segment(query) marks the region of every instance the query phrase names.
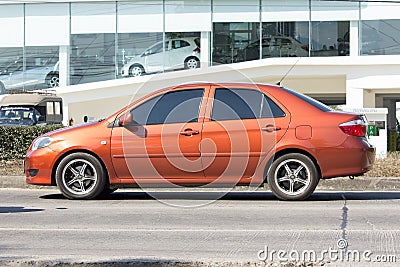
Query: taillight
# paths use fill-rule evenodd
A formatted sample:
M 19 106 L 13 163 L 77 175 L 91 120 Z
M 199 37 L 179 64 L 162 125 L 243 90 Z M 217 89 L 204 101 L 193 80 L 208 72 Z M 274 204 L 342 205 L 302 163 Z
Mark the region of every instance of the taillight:
M 340 124 L 339 127 L 344 133 L 349 135 L 361 137 L 365 137 L 366 135 L 367 130 L 367 126 L 364 120 L 360 119 L 356 119 L 358 120 L 355 120 Z
M 193 50 L 193 52 L 200 53 L 200 49 L 201 48 L 197 47 Z
M 302 48 L 302 49 L 308 52 L 309 50 L 309 49 L 308 45 L 304 45 L 300 47 Z

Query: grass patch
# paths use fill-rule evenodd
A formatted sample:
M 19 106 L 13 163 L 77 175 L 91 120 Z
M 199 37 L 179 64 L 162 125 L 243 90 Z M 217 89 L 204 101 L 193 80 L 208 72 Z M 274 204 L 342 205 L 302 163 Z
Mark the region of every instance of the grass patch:
M 387 158 L 381 159 L 376 159 L 372 170 L 366 173 L 365 176 L 370 177 L 400 177 L 400 152 L 389 152 Z
M 381 159 L 376 159 L 375 163 L 372 170 L 366 173 L 365 176 L 370 177 L 400 177 L 400 152 L 390 152 L 387 158 Z M 23 164 L 23 159 L 12 159 L 10 160 L 0 160 L 0 175 L 24 175 Z
M 9 160 L 0 160 L 0 176 L 3 175 L 24 175 L 23 164 L 23 159 L 11 159 Z

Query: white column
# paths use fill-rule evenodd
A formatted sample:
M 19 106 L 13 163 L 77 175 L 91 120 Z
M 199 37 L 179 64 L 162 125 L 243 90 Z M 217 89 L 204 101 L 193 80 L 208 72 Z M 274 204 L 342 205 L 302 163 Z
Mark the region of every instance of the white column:
M 69 124 L 69 115 L 68 102 L 64 99 L 66 98 L 63 98 L 62 107 L 63 119 L 62 123 L 64 126 L 68 126 Z
M 349 32 L 350 36 L 349 40 L 350 50 L 350 56 L 358 56 L 359 54 L 359 22 L 357 21 L 350 21 L 350 28 Z
M 201 47 L 200 52 L 201 50 L 200 56 L 201 66 L 202 68 L 207 67 L 209 66 L 210 58 L 210 32 L 204 31 L 201 32 L 200 45 Z
M 348 77 L 347 76 L 346 85 L 346 106 L 352 108 L 363 108 L 364 106 L 364 89 L 362 88 L 357 87 L 357 83 Z
M 65 86 L 69 85 L 69 61 L 70 63 L 69 51 L 68 46 L 60 46 L 59 49 L 59 85 L 61 86 Z

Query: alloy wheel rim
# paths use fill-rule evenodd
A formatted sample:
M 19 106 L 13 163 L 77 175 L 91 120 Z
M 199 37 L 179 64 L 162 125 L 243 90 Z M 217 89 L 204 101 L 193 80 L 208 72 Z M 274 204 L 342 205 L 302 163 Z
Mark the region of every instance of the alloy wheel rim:
M 132 70 L 132 75 L 135 76 L 140 76 L 142 73 L 142 69 L 139 67 L 133 67 Z
M 82 195 L 90 193 L 96 185 L 98 180 L 98 176 L 97 172 L 95 168 L 91 163 L 86 160 L 82 159 L 76 159 L 71 161 L 63 168 L 62 175 L 62 181 L 66 189 L 70 192 L 76 195 Z
M 279 190 L 285 194 L 292 196 L 298 195 L 304 192 L 309 187 L 311 180 L 311 173 L 308 167 L 301 161 L 294 159 L 289 159 L 280 163 L 276 169 L 274 176 L 275 178 L 275 182 Z
M 58 87 L 59 85 L 59 78 L 55 76 L 51 77 L 51 78 L 49 82 L 51 88 Z
M 197 68 L 198 63 L 197 62 L 196 60 L 192 58 L 193 59 L 189 59 L 187 62 L 187 64 L 188 68 L 192 69 Z

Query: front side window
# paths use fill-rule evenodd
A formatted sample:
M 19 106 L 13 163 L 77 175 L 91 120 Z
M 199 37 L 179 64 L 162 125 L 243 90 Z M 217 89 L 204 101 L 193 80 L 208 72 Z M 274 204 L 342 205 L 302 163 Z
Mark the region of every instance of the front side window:
M 149 49 L 145 52 L 145 55 L 150 55 L 159 53 L 163 52 L 163 43 L 162 42 L 155 45 Z M 168 46 L 168 42 L 165 42 L 165 48 L 169 47 Z
M 200 105 L 204 93 L 204 89 L 193 89 L 187 90 L 169 92 L 155 97 L 138 106 L 131 111 L 132 117 L 134 121 L 141 125 L 148 125 L 172 123 L 178 123 L 197 122 Z
M 260 91 L 245 89 L 236 89 L 218 88 L 215 93 L 211 119 L 215 121 L 226 120 L 251 119 L 266 118 L 281 117 L 285 116 L 284 111 L 274 102 Z

